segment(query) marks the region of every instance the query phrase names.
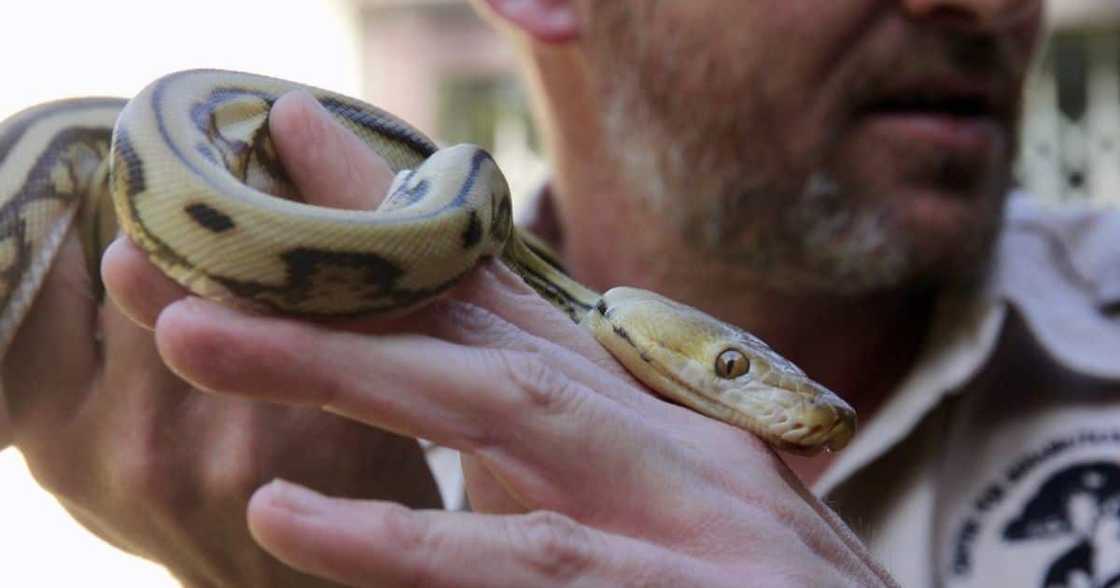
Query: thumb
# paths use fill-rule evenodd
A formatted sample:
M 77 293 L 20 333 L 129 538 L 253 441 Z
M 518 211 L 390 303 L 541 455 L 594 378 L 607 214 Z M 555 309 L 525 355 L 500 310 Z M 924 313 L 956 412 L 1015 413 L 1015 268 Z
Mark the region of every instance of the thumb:
M 269 129 L 280 158 L 294 183 L 310 204 L 349 209 L 372 209 L 380 203 L 395 176 L 386 161 L 331 116 L 312 95 L 304 91 L 296 91 L 284 95 L 275 102 L 269 118 Z

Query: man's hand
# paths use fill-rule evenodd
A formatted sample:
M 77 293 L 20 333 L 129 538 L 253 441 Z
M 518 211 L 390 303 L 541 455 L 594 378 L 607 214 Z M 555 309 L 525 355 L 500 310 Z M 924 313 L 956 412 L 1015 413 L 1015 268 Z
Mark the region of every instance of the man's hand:
M 438 506 L 438 495 L 417 443 L 321 411 L 205 394 L 168 371 L 158 354 L 150 330 L 159 307 L 186 294 L 156 271 L 137 250 L 120 240 L 106 255 L 104 273 L 113 301 L 99 306 L 93 298 L 81 246 L 72 234 L 4 362 L 3 385 L 9 402 L 12 434 L 37 479 L 85 526 L 117 546 L 164 564 L 187 585 L 224 586 L 319 586 L 327 583 L 294 571 L 259 548 L 249 534 L 244 514 L 251 493 L 266 482 L 280 476 L 332 494 L 396 501 L 422 507 Z M 308 104 L 297 97 L 279 105 L 271 124 L 296 184 L 311 198 L 326 193 L 318 203 L 344 207 L 369 203 L 364 195 L 368 185 L 387 184 L 386 170 L 368 166 L 357 168 L 344 159 L 324 160 L 322 154 L 353 151 L 328 142 L 358 140 L 324 132 L 320 119 L 307 115 Z M 325 193 L 318 190 L 322 184 L 348 186 L 346 191 Z M 211 361 L 237 361 L 219 349 Z
M 471 504 L 484 514 L 414 510 L 389 502 L 331 498 L 282 481 L 267 485 L 253 497 L 248 518 L 254 536 L 268 551 L 297 568 L 353 586 L 872 586 L 892 583 L 838 518 L 809 494 L 771 451 L 750 435 L 649 396 L 584 330 L 570 322 L 497 261 L 474 271 L 449 298 L 403 318 L 319 324 L 249 314 L 198 299 L 162 294 L 149 296 L 159 352 L 176 373 L 200 388 L 251 401 L 267 400 L 330 411 L 378 428 L 431 439 L 464 452 Z M 376 164 L 362 149 L 341 138 L 323 143 L 359 177 Z

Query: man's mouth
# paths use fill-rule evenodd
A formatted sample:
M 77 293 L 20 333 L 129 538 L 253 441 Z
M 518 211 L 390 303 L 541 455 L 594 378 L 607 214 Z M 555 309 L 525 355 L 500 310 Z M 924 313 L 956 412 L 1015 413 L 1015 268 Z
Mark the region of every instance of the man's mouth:
M 953 79 L 941 80 L 925 80 L 889 88 L 869 101 L 859 111 L 860 118 L 871 125 L 876 131 L 913 144 L 925 144 L 954 151 L 976 153 L 989 149 L 1004 135 L 1008 117 L 1003 95 L 991 86 Z
M 984 95 L 950 95 L 930 93 L 917 93 L 887 98 L 868 109 L 869 113 L 880 114 L 940 116 L 958 118 L 993 118 L 993 109 L 990 101 Z

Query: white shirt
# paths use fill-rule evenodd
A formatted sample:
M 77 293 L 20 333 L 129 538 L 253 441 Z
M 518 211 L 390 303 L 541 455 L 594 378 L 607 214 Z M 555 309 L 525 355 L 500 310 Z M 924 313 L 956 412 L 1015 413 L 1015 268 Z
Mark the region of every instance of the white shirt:
M 948 294 L 940 300 L 932 333 L 915 367 L 876 416 L 813 488 L 845 519 L 904 587 L 1107 586 L 1120 579 L 1120 213 L 1088 209 L 1049 208 L 1021 195 L 1010 199 L 993 269 L 982 293 L 965 298 Z

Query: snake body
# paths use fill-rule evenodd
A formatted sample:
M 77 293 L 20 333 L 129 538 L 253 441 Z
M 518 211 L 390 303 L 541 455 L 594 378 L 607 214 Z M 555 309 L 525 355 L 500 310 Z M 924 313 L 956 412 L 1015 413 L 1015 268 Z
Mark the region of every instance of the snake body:
M 804 453 L 843 447 L 854 432 L 855 414 L 847 404 L 749 333 L 656 294 L 631 288 L 614 288 L 601 295 L 574 281 L 536 253 L 536 240 L 525 236 L 513 225 L 509 189 L 493 158 L 480 147 L 461 145 L 440 149 L 416 129 L 386 112 L 336 93 L 271 78 L 232 72 L 201 70 L 176 73 L 155 81 L 132 100 L 78 99 L 34 107 L 0 124 L 0 343 L 6 348 L 67 231 L 80 211 L 90 263 L 95 264 L 116 223 L 169 276 L 198 295 L 260 310 L 304 317 L 407 311 L 435 299 L 484 259 L 497 256 L 554 306 L 590 330 L 607 350 L 642 382 L 667 399 L 752 432 L 778 448 Z M 268 134 L 268 113 L 279 96 L 297 89 L 311 93 L 332 115 L 384 158 L 397 175 L 380 207 L 370 212 L 309 206 L 289 180 Z

